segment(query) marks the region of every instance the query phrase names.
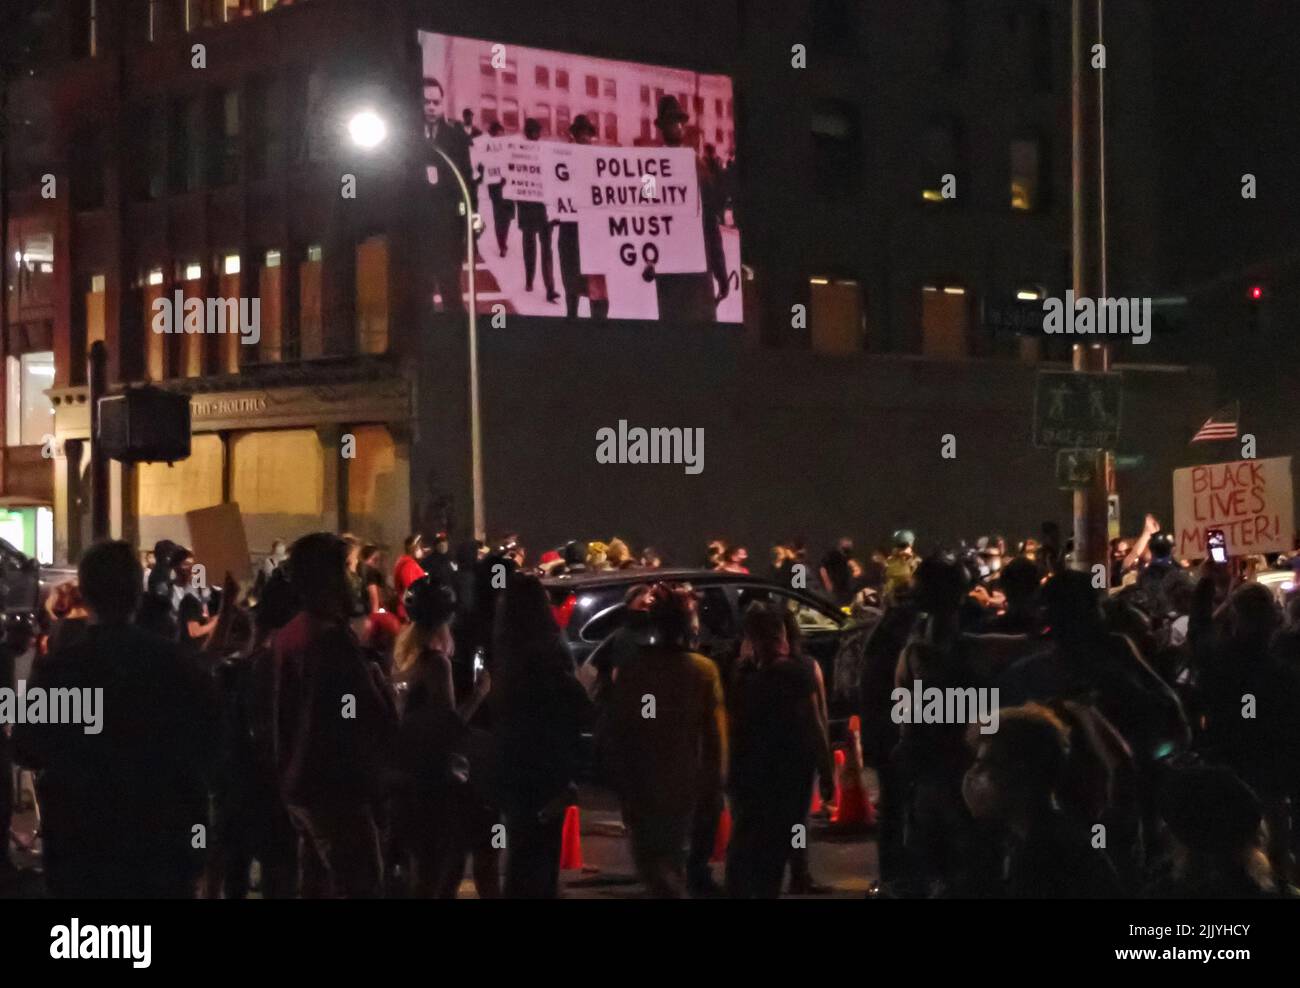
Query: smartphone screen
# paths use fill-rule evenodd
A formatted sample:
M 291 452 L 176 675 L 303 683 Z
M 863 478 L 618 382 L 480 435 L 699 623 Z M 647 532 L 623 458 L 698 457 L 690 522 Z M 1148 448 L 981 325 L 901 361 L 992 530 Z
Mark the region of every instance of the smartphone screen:
M 1214 529 L 1207 531 L 1207 546 L 1210 558 L 1214 563 L 1226 563 L 1228 558 L 1226 548 L 1226 540 L 1222 530 Z

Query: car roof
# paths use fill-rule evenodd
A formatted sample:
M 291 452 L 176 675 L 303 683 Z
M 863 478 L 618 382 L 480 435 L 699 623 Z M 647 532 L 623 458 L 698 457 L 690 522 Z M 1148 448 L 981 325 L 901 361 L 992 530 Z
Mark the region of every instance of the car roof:
M 543 577 L 541 581 L 547 589 L 561 589 L 567 587 L 578 589 L 594 589 L 602 587 L 625 587 L 640 583 L 671 582 L 716 583 L 759 583 L 771 586 L 770 581 L 753 575 L 698 568 L 630 568 Z

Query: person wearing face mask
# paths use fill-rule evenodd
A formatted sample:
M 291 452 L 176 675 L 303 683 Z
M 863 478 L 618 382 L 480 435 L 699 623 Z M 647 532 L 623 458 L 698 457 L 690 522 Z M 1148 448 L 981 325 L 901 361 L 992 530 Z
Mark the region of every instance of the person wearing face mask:
M 960 893 L 1010 898 L 1111 898 L 1123 892 L 1107 851 L 1095 847 L 1086 826 L 1067 817 L 1056 798 L 1066 772 L 1071 743 L 1065 725 L 1051 710 L 1038 704 L 1000 710 L 998 731 L 983 735 L 972 725 L 970 737 L 975 757 L 962 779 L 962 798 L 971 815 L 991 836 L 996 855 L 971 886 L 954 890 Z

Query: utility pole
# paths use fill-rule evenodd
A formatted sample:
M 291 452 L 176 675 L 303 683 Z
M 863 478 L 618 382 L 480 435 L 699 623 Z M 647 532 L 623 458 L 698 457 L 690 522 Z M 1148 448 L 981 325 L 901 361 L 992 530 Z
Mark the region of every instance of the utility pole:
M 1084 80 L 1085 62 L 1093 46 L 1085 43 L 1084 0 L 1071 0 L 1071 59 L 1072 265 L 1072 286 L 1076 299 L 1092 297 L 1095 287 L 1103 297 L 1106 291 L 1105 246 L 1104 96 L 1103 69 L 1094 69 L 1098 76 L 1092 100 Z M 1108 496 L 1113 472 L 1110 468 L 1111 451 L 1098 451 L 1090 484 L 1073 492 L 1074 567 L 1087 570 L 1100 563 L 1104 566 L 1109 583 L 1108 548 Z M 1105 373 L 1110 371 L 1110 349 L 1107 344 L 1083 342 L 1072 345 L 1072 368 L 1077 373 Z M 1094 259 L 1088 254 L 1089 193 L 1095 194 L 1097 252 Z M 1088 33 L 1100 44 L 1104 0 L 1096 0 L 1095 21 Z M 1096 122 L 1096 144 L 1090 154 L 1085 140 L 1092 122 Z

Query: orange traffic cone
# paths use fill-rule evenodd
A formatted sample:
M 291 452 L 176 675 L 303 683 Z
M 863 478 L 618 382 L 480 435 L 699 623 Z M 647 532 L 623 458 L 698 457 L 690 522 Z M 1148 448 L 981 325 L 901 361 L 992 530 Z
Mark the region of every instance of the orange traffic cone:
M 584 865 L 581 842 L 579 809 L 577 805 L 569 805 L 566 810 L 562 831 L 562 846 L 560 862 L 560 870 L 582 870 Z
M 712 863 L 725 862 L 727 850 L 732 828 L 732 820 L 729 808 L 724 804 L 718 822 L 715 838 L 715 843 L 711 859 Z
M 839 827 L 873 827 L 876 822 L 875 808 L 870 801 L 864 785 L 859 719 L 855 716 L 850 719 L 849 728 L 850 739 L 846 751 L 836 751 L 837 774 L 836 783 L 838 799 L 831 820 L 832 825 Z

